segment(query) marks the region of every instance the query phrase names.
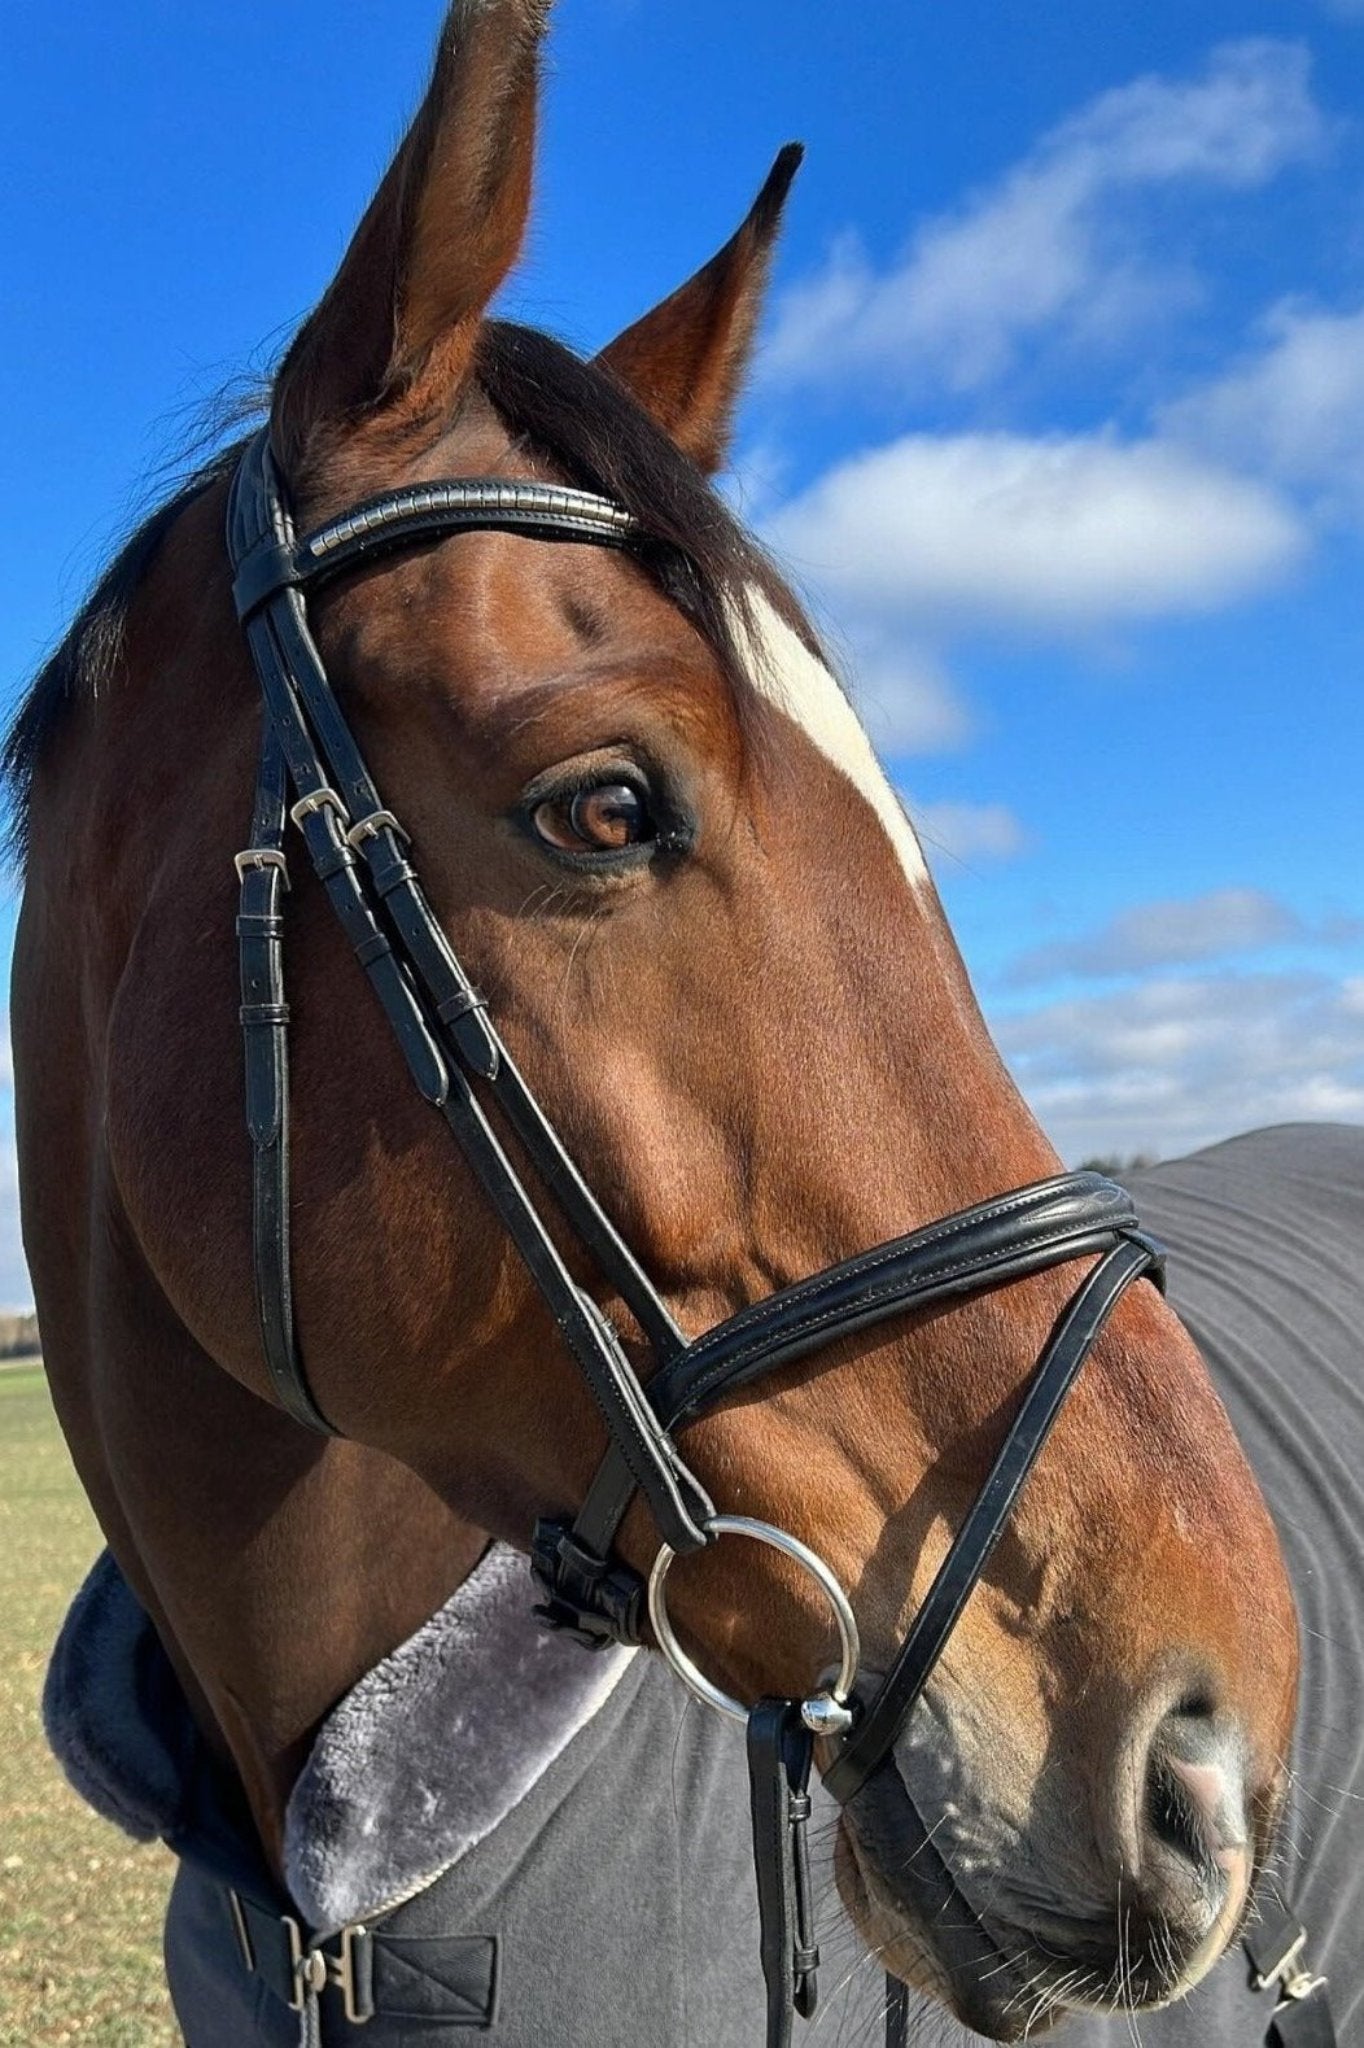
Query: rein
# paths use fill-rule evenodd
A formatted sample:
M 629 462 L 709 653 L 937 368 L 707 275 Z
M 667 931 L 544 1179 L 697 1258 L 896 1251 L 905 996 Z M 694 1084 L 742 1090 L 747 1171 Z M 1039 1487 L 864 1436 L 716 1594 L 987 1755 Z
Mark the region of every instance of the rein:
M 824 1780 L 839 1802 L 850 1802 L 890 1754 L 997 1543 L 1080 1368 L 1121 1295 L 1139 1277 L 1161 1282 L 1163 1252 L 1141 1229 L 1131 1199 L 1111 1181 L 1086 1171 L 1043 1180 L 888 1241 L 755 1303 L 690 1342 L 584 1180 L 520 1072 L 426 900 L 400 819 L 383 803 L 331 687 L 308 624 L 308 593 L 399 548 L 475 529 L 628 549 L 646 538 L 628 510 L 589 491 L 478 478 L 430 484 L 373 498 L 300 540 L 263 430 L 246 446 L 231 488 L 227 526 L 235 598 L 265 702 L 251 844 L 236 856 L 247 1120 L 252 1145 L 254 1282 L 263 1352 L 278 1402 L 302 1425 L 336 1436 L 310 1389 L 293 1326 L 289 1239 L 288 1013 L 283 976 L 285 836 L 292 821 L 426 1101 L 443 1118 L 528 1269 L 601 1411 L 609 1448 L 575 1519 L 542 1517 L 531 1536 L 532 1567 L 546 1597 L 536 1614 L 590 1648 L 641 1641 L 646 1610 L 660 1651 L 700 1699 L 746 1722 L 770 2048 L 787 2048 L 793 2012 L 815 2012 L 817 1972 L 805 1833 L 814 1738 L 825 1738 L 834 1756 Z M 868 1700 L 859 1696 L 857 1624 L 846 1595 L 823 1560 L 783 1530 L 719 1513 L 679 1448 L 675 1433 L 730 1393 L 849 1334 L 912 1311 L 973 1296 L 1081 1257 L 1096 1257 L 1049 1338 L 995 1459 L 889 1669 Z M 764 1699 L 750 1709 L 714 1688 L 679 1647 L 667 1617 L 666 1578 L 673 1560 L 726 1534 L 744 1534 L 786 1552 L 811 1573 L 831 1603 L 843 1654 L 836 1680 L 802 1700 Z M 642 1381 L 608 1318 L 572 1277 L 488 1116 L 493 1105 L 506 1119 L 555 1207 L 641 1326 L 653 1371 Z M 662 1542 L 648 1585 L 613 1550 L 635 1492 L 645 1498 Z M 906 2004 L 893 1980 L 886 2039 L 902 2040 Z

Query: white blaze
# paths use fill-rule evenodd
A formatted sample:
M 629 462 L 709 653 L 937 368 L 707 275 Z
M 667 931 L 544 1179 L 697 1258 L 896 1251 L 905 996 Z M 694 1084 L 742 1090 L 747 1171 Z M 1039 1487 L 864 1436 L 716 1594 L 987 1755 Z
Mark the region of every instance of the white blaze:
M 761 591 L 752 588 L 747 595 L 754 629 L 739 635 L 750 651 L 752 680 L 765 697 L 801 727 L 822 754 L 852 782 L 880 821 L 910 883 L 916 886 L 927 880 L 927 870 L 917 838 L 853 708 L 831 672 L 809 650 Z

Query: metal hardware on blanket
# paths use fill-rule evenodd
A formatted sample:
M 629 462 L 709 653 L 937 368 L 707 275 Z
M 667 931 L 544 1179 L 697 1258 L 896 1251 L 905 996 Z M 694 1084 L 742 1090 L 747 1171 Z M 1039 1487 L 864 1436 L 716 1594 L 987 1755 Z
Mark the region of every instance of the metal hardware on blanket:
M 1269 1969 L 1258 1971 L 1253 1980 L 1253 1988 L 1258 1991 L 1268 1991 L 1278 1986 L 1281 2007 L 1302 2002 L 1327 1984 L 1327 1978 L 1312 1971 L 1305 1961 L 1307 1930 L 1300 1930 L 1285 1953 Z
M 340 1954 L 334 1954 L 320 1947 L 305 1948 L 299 1923 L 290 1916 L 281 1916 L 289 1939 L 293 1994 L 289 2009 L 301 2013 L 306 2009 L 309 1998 L 317 1998 L 332 1984 L 341 1990 L 345 2017 L 351 2025 L 363 2025 L 374 2016 L 372 2010 L 364 2009 L 357 1996 L 356 1959 L 357 1941 L 365 1936 L 365 1928 L 357 1924 L 342 1928 Z
M 848 1732 L 854 1718 L 848 1703 L 860 1662 L 860 1646 L 856 1620 L 846 1594 L 825 1561 L 800 1540 L 770 1524 L 749 1517 L 716 1515 L 706 1524 L 708 1536 L 742 1535 L 776 1550 L 801 1566 L 817 1582 L 830 1604 L 840 1637 L 840 1666 L 834 1683 L 799 1703 L 801 1721 L 813 1735 L 834 1736 Z M 659 1649 L 675 1673 L 699 1700 L 732 1719 L 747 1722 L 751 1710 L 711 1682 L 681 1647 L 666 1608 L 666 1579 L 677 1554 L 666 1544 L 661 1545 L 648 1580 L 648 1611 Z

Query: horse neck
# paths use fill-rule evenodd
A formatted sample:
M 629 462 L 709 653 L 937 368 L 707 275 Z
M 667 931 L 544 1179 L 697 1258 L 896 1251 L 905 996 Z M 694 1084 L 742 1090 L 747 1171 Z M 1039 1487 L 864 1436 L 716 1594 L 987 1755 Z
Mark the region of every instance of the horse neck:
M 209 1746 L 234 1767 L 268 1860 L 282 1873 L 285 1808 L 319 1724 L 350 1688 L 434 1613 L 467 1577 L 487 1544 L 485 1533 L 454 1512 L 410 1470 L 365 1445 L 314 1438 L 230 1379 L 180 1328 L 164 1303 L 143 1303 L 126 1328 L 114 1307 L 122 1288 L 101 1295 L 102 1323 L 97 1352 L 63 1343 L 60 1329 L 49 1346 L 49 1371 L 73 1451 L 115 1556 L 155 1621 Z
M 179 1659 L 191 1665 L 194 1688 L 241 1779 L 258 1832 L 274 1866 L 281 1867 L 287 1799 L 321 1721 L 354 1684 L 426 1621 L 467 1577 L 487 1545 L 484 1533 L 451 1512 L 416 1476 L 379 1453 L 354 1444 L 334 1444 L 301 1459 L 292 1445 L 283 1462 L 300 1466 L 296 1480 L 272 1499 L 273 1488 L 241 1487 L 215 1505 L 211 1545 L 193 1543 L 155 1561 L 153 1577 L 166 1605 Z M 186 1488 L 186 1507 L 196 1490 L 192 1477 Z M 211 1585 L 211 1600 L 201 1609 L 205 1584 Z
M 242 660 L 234 677 L 211 658 L 222 632 L 215 617 L 177 639 L 182 589 L 226 588 L 220 488 L 183 514 L 130 618 L 126 668 L 107 700 L 78 702 L 39 789 L 15 972 L 14 1027 L 25 1104 L 21 1131 L 28 1247 L 48 1367 L 62 1424 L 109 1544 L 158 1627 L 206 1738 L 236 1766 L 265 1849 L 279 1866 L 286 1799 L 320 1721 L 353 1684 L 426 1620 L 465 1579 L 488 1539 L 409 1470 L 375 1449 L 316 1438 L 230 1376 L 218 1360 L 256 1355 L 242 1189 L 247 1147 L 239 1098 L 204 1081 L 229 1070 L 236 1024 L 236 967 L 229 936 L 205 957 L 195 933 L 230 930 L 231 894 L 221 886 L 249 804 L 254 696 Z M 93 931 L 72 920 L 72 901 L 102 906 Z M 151 1080 L 168 1070 L 168 1093 L 153 1100 Z M 139 953 L 141 921 L 158 935 Z M 169 862 L 164 849 L 173 827 L 182 833 Z M 168 816 L 164 790 L 180 792 Z M 189 1280 L 175 1253 L 189 1251 Z

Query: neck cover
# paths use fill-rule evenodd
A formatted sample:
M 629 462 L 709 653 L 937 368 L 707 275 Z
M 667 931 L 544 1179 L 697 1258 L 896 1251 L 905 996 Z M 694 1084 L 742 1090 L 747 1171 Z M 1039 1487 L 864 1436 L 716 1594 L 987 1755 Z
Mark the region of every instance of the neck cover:
M 342 1927 L 421 1891 L 496 1829 L 608 1700 L 635 1654 L 617 1647 L 592 1656 L 535 1624 L 526 1559 L 496 1544 L 445 1606 L 343 1698 L 323 1724 L 288 1804 L 285 1843 L 285 1882 L 301 1917 L 317 1931 Z M 191 1833 L 191 1785 L 204 1757 L 188 1708 L 152 1625 L 107 1551 L 98 1560 L 68 1615 L 50 1665 L 43 1703 L 48 1739 L 73 1787 L 100 1813 L 137 1839 L 164 1837 L 181 1850 Z

